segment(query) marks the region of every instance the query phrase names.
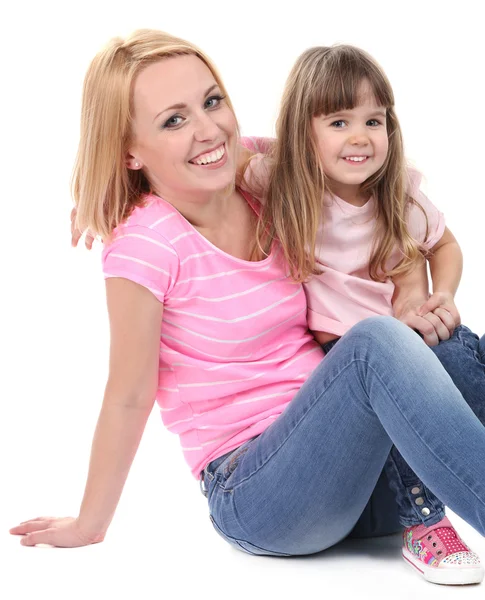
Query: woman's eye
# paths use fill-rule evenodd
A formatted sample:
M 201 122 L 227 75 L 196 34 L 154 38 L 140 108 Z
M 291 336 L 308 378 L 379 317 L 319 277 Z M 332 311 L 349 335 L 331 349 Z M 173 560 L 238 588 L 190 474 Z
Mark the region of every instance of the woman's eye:
M 345 125 L 345 121 L 341 120 L 337 120 L 337 121 L 332 122 L 331 126 L 335 128 L 343 128 Z
M 205 108 L 214 108 L 218 106 L 223 98 L 222 96 L 218 95 L 208 98 L 205 102 Z
M 163 128 L 169 128 L 167 129 L 178 127 L 176 126 L 180 125 L 183 119 L 181 116 L 176 115 L 171 117 L 164 123 Z

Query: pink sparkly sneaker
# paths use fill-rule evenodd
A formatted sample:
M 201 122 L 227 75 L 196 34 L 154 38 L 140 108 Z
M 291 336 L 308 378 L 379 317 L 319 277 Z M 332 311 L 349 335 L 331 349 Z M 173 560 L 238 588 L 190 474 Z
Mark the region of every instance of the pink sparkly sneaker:
M 423 574 L 426 580 L 433 583 L 449 585 L 459 585 L 480 583 L 484 576 L 484 570 L 480 562 L 479 556 L 469 549 L 460 538 L 449 520 L 445 517 L 438 523 L 429 527 L 422 525 L 405 528 L 403 536 L 403 546 L 402 553 L 405 560 Z

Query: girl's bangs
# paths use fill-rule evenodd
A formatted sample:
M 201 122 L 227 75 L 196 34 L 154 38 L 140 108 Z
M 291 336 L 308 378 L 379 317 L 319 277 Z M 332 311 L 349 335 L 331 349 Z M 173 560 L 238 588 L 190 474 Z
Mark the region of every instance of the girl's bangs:
M 385 78 L 377 71 L 373 65 L 368 65 L 352 61 L 339 60 L 333 65 L 329 65 L 320 70 L 316 78 L 321 80 L 316 82 L 313 88 L 316 92 L 311 107 L 312 116 L 327 115 L 346 110 L 350 110 L 358 106 L 362 99 L 361 89 L 363 83 L 368 82 L 371 92 L 374 96 L 378 105 L 388 109 L 394 105 L 394 100 L 392 90 Z

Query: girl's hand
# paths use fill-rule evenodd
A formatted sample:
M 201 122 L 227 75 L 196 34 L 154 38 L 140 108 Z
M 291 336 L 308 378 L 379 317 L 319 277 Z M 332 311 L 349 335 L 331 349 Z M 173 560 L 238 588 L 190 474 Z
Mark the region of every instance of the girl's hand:
M 419 333 L 428 346 L 434 346 L 438 345 L 440 341 L 449 339 L 451 335 L 449 327 L 450 323 L 450 319 L 445 310 L 443 320 L 437 315 L 432 312 L 428 312 L 422 315 L 420 311 L 425 304 L 422 299 L 412 299 L 400 305 L 400 309 L 395 311 L 395 317 L 408 326 Z
M 447 292 L 435 292 L 430 297 L 419 309 L 418 314 L 420 316 L 426 315 L 428 313 L 432 313 L 441 320 L 443 324 L 447 327 L 451 336 L 454 330 L 461 322 L 461 318 L 457 308 L 454 302 L 454 298 L 452 294 Z
M 11 534 L 24 536 L 19 542 L 25 546 L 34 546 L 37 544 L 46 544 L 54 546 L 67 548 L 84 546 L 96 543 L 103 542 L 105 534 L 97 534 L 89 533 L 81 528 L 78 519 L 70 517 L 65 518 L 43 517 L 39 517 L 26 521 L 9 530 Z
M 83 234 L 83 232 L 75 227 L 75 223 L 77 212 L 76 208 L 73 208 L 70 215 L 71 223 L 71 243 L 72 247 L 76 247 L 79 241 Z M 92 249 L 92 246 L 95 238 L 89 230 L 87 230 L 85 238 L 85 245 L 88 250 Z

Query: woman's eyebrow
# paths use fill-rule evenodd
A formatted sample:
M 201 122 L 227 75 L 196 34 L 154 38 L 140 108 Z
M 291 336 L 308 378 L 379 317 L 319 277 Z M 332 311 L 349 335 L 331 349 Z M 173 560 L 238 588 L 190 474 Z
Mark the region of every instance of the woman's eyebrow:
M 161 111 L 154 117 L 153 121 L 154 121 L 162 114 L 167 111 L 178 109 L 182 109 L 187 108 L 187 104 L 183 103 L 178 103 L 166 108 Z M 206 92 L 203 95 L 203 97 L 207 96 L 214 89 L 218 87 L 218 84 L 213 84 L 212 86 L 208 88 Z

